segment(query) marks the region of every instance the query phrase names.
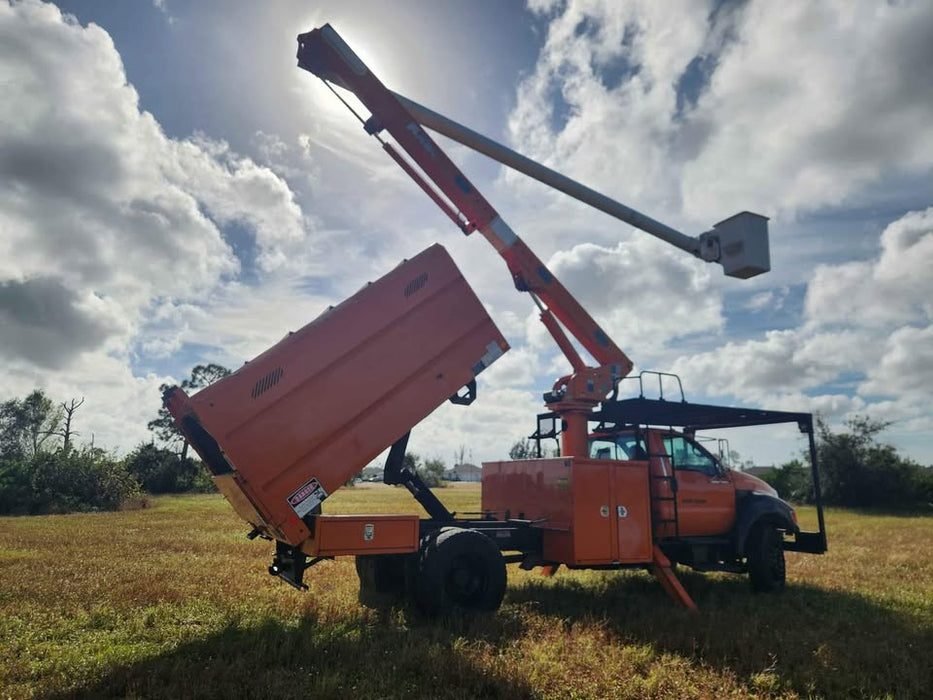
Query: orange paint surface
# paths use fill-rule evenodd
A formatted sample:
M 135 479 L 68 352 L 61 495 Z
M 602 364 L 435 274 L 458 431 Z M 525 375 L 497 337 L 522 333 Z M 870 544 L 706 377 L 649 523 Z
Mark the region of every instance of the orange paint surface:
M 211 459 L 210 450 L 195 438 L 191 443 L 216 475 L 233 472 L 235 479 L 225 479 L 223 491 L 239 514 L 277 538 L 297 546 L 311 534 L 303 518 L 325 499 L 507 350 L 509 346 L 443 247 L 435 244 L 259 355 L 233 374 L 189 397 L 177 389 L 166 405 L 190 439 L 192 417 L 217 444 L 224 456 Z M 261 523 L 250 512 L 250 505 L 261 518 Z M 246 502 L 230 490 L 240 491 Z
M 302 544 L 302 552 L 312 556 L 328 556 L 370 554 L 408 553 L 417 551 L 419 542 L 419 518 L 415 515 L 322 515 L 314 517 L 312 537 Z

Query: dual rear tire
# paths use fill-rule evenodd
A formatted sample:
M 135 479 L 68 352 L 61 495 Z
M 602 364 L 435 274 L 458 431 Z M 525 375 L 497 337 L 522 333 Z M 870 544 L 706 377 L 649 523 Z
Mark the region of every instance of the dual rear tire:
M 441 529 L 425 538 L 418 553 L 407 555 L 376 555 L 358 556 L 356 564 L 360 582 L 360 602 L 370 607 L 383 607 L 401 602 L 407 594 L 418 609 L 428 617 L 437 617 L 451 612 L 488 613 L 498 609 L 505 593 L 507 577 L 504 559 L 498 547 L 490 538 L 478 531 L 449 527 Z

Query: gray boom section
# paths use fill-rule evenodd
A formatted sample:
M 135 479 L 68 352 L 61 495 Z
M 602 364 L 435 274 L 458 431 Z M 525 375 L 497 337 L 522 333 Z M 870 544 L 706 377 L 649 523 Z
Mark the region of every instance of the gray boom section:
M 700 239 L 691 237 L 626 206 L 511 149 L 401 95 L 394 93 L 404 106 L 420 124 L 431 129 L 585 203 L 698 257 L 702 257 Z

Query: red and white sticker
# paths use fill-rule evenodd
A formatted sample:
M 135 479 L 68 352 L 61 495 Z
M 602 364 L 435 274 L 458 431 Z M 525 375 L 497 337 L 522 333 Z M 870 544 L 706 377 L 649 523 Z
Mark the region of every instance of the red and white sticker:
M 312 478 L 288 497 L 287 501 L 299 518 L 302 518 L 319 505 L 328 495 L 327 493 L 316 478 Z

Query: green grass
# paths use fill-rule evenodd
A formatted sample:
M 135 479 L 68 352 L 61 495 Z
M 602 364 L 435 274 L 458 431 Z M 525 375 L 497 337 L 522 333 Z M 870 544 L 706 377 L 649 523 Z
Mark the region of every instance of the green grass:
M 789 588 L 780 596 L 753 596 L 743 577 L 684 573 L 681 578 L 701 610 L 697 617 L 673 606 L 653 579 L 641 572 L 563 572 L 550 579 L 510 566 L 510 585 L 502 608 L 495 616 L 427 622 L 406 610 L 374 611 L 358 606 L 356 575 L 351 557 L 321 563 L 307 572 L 308 592 L 298 592 L 265 573 L 272 556 L 270 543 L 245 539 L 247 528 L 219 495 L 153 498 L 150 508 L 126 512 L 0 519 L 0 697 L 397 697 L 401 698 L 546 697 L 925 697 L 933 685 L 933 518 L 879 516 L 832 510 L 827 513 L 831 551 L 822 557 L 789 553 Z M 418 512 L 418 507 L 402 489 L 367 486 L 341 490 L 328 501 L 328 512 Z M 452 510 L 477 510 L 479 485 L 462 485 L 437 492 Z

